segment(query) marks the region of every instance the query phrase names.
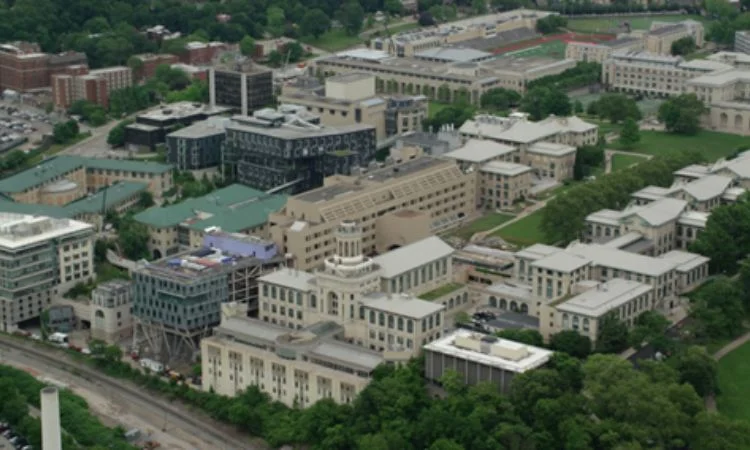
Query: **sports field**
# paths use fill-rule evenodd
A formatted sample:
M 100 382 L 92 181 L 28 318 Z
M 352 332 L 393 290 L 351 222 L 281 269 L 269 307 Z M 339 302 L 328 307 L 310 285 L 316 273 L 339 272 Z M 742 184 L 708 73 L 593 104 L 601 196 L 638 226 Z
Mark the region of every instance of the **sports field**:
M 591 42 L 611 40 L 616 36 L 605 34 L 594 34 L 562 33 L 519 42 L 493 50 L 493 52 L 498 55 L 520 57 L 544 57 L 563 58 L 565 53 L 566 44 L 572 41 L 582 41 Z
M 578 32 L 599 33 L 618 33 L 626 31 L 625 21 L 627 22 L 632 30 L 646 30 L 650 29 L 652 23 L 656 21 L 667 22 L 678 22 L 690 19 L 704 22 L 707 20 L 701 16 L 673 14 L 668 15 L 643 16 L 639 17 L 594 17 L 572 18 L 568 20 L 567 28 Z

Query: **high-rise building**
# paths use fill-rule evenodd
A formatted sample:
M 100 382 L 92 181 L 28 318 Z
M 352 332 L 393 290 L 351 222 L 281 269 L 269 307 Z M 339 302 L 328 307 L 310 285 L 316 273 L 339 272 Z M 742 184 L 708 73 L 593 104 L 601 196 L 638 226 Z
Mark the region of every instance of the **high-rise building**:
M 95 277 L 93 262 L 93 227 L 88 224 L 72 220 L 8 213 L 0 213 L 0 257 L 5 263 L 5 269 L 0 274 L 0 330 L 7 332 L 14 331 L 18 323 L 38 317 L 54 298 L 62 294 L 77 283 L 89 281 Z
M 230 107 L 245 116 L 256 110 L 273 104 L 273 80 L 272 71 L 256 66 L 250 59 L 238 59 L 230 64 L 214 68 L 209 71 L 209 86 L 210 104 Z

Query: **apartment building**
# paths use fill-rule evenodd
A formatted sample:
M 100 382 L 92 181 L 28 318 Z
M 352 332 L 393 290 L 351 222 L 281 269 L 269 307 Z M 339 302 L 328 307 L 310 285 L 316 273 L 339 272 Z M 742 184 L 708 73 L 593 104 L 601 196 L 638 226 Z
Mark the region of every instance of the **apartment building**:
M 645 52 L 636 52 L 621 51 L 612 53 L 611 57 L 604 62 L 602 68 L 602 82 L 608 89 L 626 93 L 662 97 L 666 97 L 680 95 L 686 92 L 686 83 L 693 78 L 732 68 L 728 64 L 712 60 L 698 60 L 686 61 L 682 57 L 661 55 Z
M 353 220 L 361 225 L 364 233 L 363 250 L 365 254 L 376 254 L 411 243 L 460 224 L 462 218 L 469 216 L 475 211 L 475 175 L 465 173 L 452 161 L 422 156 L 406 161 L 390 165 L 356 176 L 336 175 L 325 178 L 324 186 L 289 198 L 284 209 L 269 216 L 271 237 L 284 252 L 295 255 L 295 266 L 303 270 L 313 269 L 335 253 L 333 234 L 341 220 Z
M 543 18 L 556 13 L 535 10 L 519 9 L 511 11 L 486 15 L 449 23 L 435 27 L 402 32 L 386 37 L 377 37 L 371 40 L 370 47 L 375 50 L 385 51 L 391 55 L 401 57 L 410 57 L 420 52 L 435 48 L 469 41 L 490 39 L 504 32 L 518 30 L 534 30 L 538 19 Z
M 601 64 L 612 56 L 613 52 L 620 51 L 634 52 L 644 50 L 645 44 L 643 40 L 637 37 L 629 36 L 608 41 L 594 42 L 572 41 L 567 44 L 566 49 L 565 58 L 583 62 L 595 62 Z
M 325 85 L 321 85 L 317 80 L 307 78 L 283 86 L 279 102 L 306 107 L 307 111 L 318 116 L 323 126 L 340 126 L 358 124 L 372 125 L 376 131 L 376 139 L 381 140 L 391 136 L 422 130 L 422 122 L 427 116 L 427 99 L 423 96 L 411 96 L 407 95 L 392 97 L 376 96 L 376 78 L 373 74 L 352 72 L 329 77 L 325 81 Z
M 315 60 L 312 67 L 317 74 L 328 77 L 333 75 L 354 72 L 370 73 L 377 77 L 376 90 L 380 93 L 407 95 L 423 95 L 429 99 L 450 102 L 464 99 L 478 106 L 482 94 L 493 88 L 504 88 L 524 93 L 529 82 L 546 76 L 559 74 L 575 66 L 576 61 L 571 59 L 560 60 L 540 57 L 503 57 L 481 62 L 457 62 L 449 64 L 412 57 L 399 58 L 382 51 L 363 49 L 355 49 Z
M 207 234 L 220 230 L 229 233 L 239 233 L 263 236 L 268 236 L 268 222 L 269 214 L 282 208 L 286 201 L 286 196 L 265 193 L 239 184 L 234 184 L 215 191 L 203 197 L 188 199 L 182 202 L 166 206 L 154 206 L 135 215 L 134 219 L 148 228 L 150 238 L 148 246 L 155 259 L 179 253 L 184 249 L 202 247 Z
M 132 282 L 121 280 L 114 280 L 97 286 L 92 292 L 90 308 L 91 337 L 108 343 L 117 345 L 124 340 L 132 337 L 133 327 L 131 290 Z
M 156 68 L 162 65 L 171 65 L 176 63 L 180 60 L 176 55 L 157 53 L 159 54 L 148 53 L 135 55 L 132 57 L 141 62 L 133 68 L 133 77 L 136 82 L 140 82 L 153 77 L 156 72 Z
M 55 106 L 62 109 L 68 109 L 74 101 L 83 100 L 98 104 L 106 108 L 109 106 L 109 95 L 113 91 L 131 86 L 133 82 L 132 71 L 129 67 L 118 66 L 89 71 L 88 69 L 76 74 L 62 73 L 51 76 L 52 92 Z
M 94 235 L 92 225 L 72 220 L 3 212 L 0 216 L 0 253 L 5 263 L 6 270 L 2 271 L 2 288 L 0 288 L 0 326 L 5 333 L 14 331 L 19 323 L 39 317 L 42 311 L 50 306 L 51 302 L 76 284 L 92 280 L 95 276 L 93 265 L 93 247 Z
M 419 354 L 422 346 L 441 338 L 446 327 L 445 306 L 438 302 L 419 299 L 412 294 L 434 289 L 435 285 L 452 278 L 451 248 L 435 236 L 398 250 L 398 255 L 385 254 L 377 258 L 369 258 L 362 253 L 364 232 L 358 224 L 344 220 L 335 231 L 336 251 L 318 272 L 308 272 L 287 268 L 260 277 L 260 321 L 224 319 L 236 326 L 226 327 L 223 321 L 215 336 L 202 341 L 202 359 L 209 362 L 204 368 L 204 388 L 232 395 L 253 384 L 282 403 L 307 407 L 322 398 L 331 398 L 338 403 L 349 403 L 368 383 L 373 369 L 382 362 L 402 363 Z M 227 377 L 223 371 L 226 358 L 240 365 L 239 371 Z M 390 292 L 380 291 L 383 285 L 395 290 Z M 335 358 L 336 364 L 327 363 L 328 358 Z M 241 370 L 249 365 L 250 373 Z M 222 335 L 239 339 L 222 339 Z
M 46 159 L 35 167 L 0 180 L 0 193 L 16 202 L 60 206 L 65 205 L 121 181 L 127 181 L 145 184 L 154 197 L 160 198 L 164 192 L 172 188 L 172 166 L 158 163 L 69 156 L 65 155 Z
M 230 108 L 241 115 L 246 116 L 256 110 L 267 107 L 273 104 L 273 80 L 272 71 L 255 65 L 250 59 L 236 61 L 230 65 L 217 66 L 210 68 L 208 77 L 210 106 L 222 106 Z M 184 62 L 192 64 L 189 60 Z
M 644 37 L 645 45 L 645 50 L 651 53 L 665 55 L 671 54 L 671 47 L 674 42 L 687 37 L 692 38 L 699 49 L 705 44 L 705 32 L 702 23 L 692 20 L 686 20 L 678 23 L 662 22 L 657 21 L 653 22 L 649 31 Z
M 507 394 L 515 376 L 544 366 L 552 356 L 552 351 L 496 337 L 472 332 L 468 330 L 460 329 L 453 333 L 424 346 L 425 378 L 438 384 L 448 371 L 457 371 L 460 378 L 466 385 L 475 385 L 481 383 L 490 383 L 497 386 L 498 390 Z
M 0 90 L 10 89 L 19 92 L 25 92 L 36 91 L 49 88 L 51 84 L 51 75 L 64 71 L 67 66 L 87 65 L 87 59 L 85 54 L 76 52 L 70 52 L 58 54 L 48 54 L 42 52 L 38 44 L 26 42 L 16 42 L 0 44 Z
M 573 176 L 573 170 L 577 146 L 592 145 L 598 141 L 598 126 L 586 122 L 576 117 L 560 118 L 552 116 L 540 122 L 529 121 L 526 114 L 514 113 L 508 118 L 485 115 L 479 115 L 463 124 L 459 131 L 464 138 L 486 140 L 505 146 L 495 147 L 497 155 L 493 160 L 501 160 L 531 167 L 535 178 L 560 182 Z M 448 153 L 446 156 L 461 159 L 468 152 Z M 468 158 L 467 163 L 472 162 Z
M 253 236 L 225 233 L 218 231 L 206 235 L 201 248 L 194 249 L 153 262 L 140 262 L 133 271 L 132 308 L 137 337 L 134 341 L 144 343 L 164 362 L 186 350 L 195 352 L 197 341 L 220 323 L 221 305 L 227 303 L 240 304 L 245 314 L 256 311 L 258 304 L 257 278 L 280 267 L 285 261 L 273 243 Z

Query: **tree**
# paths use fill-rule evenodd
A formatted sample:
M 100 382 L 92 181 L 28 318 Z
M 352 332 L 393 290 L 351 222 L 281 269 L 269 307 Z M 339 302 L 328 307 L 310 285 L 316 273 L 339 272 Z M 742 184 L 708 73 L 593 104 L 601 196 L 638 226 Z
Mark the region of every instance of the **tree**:
M 132 217 L 126 217 L 121 222 L 118 230 L 118 242 L 121 250 L 126 258 L 133 260 L 139 260 L 149 257 L 148 244 L 150 238 L 148 230 L 144 224 L 135 221 Z
M 316 39 L 330 29 L 331 23 L 330 18 L 320 9 L 316 8 L 307 11 L 300 22 L 300 34 L 303 36 L 311 36 Z
M 701 412 L 696 416 L 691 435 L 691 450 L 744 450 L 750 447 L 750 424 L 736 420 L 732 420 L 722 414 L 717 414 L 709 412 Z
M 680 381 L 689 383 L 701 397 L 705 397 L 716 392 L 718 384 L 718 368 L 717 361 L 708 353 L 704 347 L 696 346 L 691 346 L 684 351 L 678 354 L 674 360 L 674 365 L 680 375 Z
M 632 118 L 628 118 L 624 123 L 623 127 L 620 133 L 619 141 L 623 147 L 627 149 L 633 149 L 640 140 L 640 132 L 638 124 Z
M 114 127 L 110 131 L 107 138 L 107 144 L 113 147 L 119 147 L 125 144 L 125 140 L 126 134 L 125 130 L 126 126 L 133 122 L 131 120 L 126 120 L 119 123 Z
M 480 104 L 482 108 L 485 108 L 500 111 L 508 110 L 511 106 L 516 106 L 520 103 L 522 96 L 518 92 L 503 88 L 494 88 L 485 92 L 480 98 Z
M 573 104 L 573 110 L 575 114 L 581 114 L 584 112 L 584 108 L 582 103 L 578 100 L 576 100 Z
M 391 15 L 401 15 L 403 12 L 403 3 L 399 0 L 384 0 L 384 8 L 387 13 Z
M 562 28 L 564 28 L 567 24 L 567 20 L 564 16 L 558 15 L 550 15 L 546 17 L 538 20 L 537 19 L 536 28 L 537 31 L 543 34 L 549 34 L 557 32 Z
M 251 57 L 255 56 L 256 42 L 254 38 L 246 34 L 239 43 L 240 51 L 243 55 Z
M 142 191 L 139 196 L 139 199 L 138 206 L 145 209 L 150 207 L 154 205 L 155 204 L 152 193 L 146 190 L 147 191 Z
M 594 170 L 603 166 L 605 155 L 604 148 L 598 145 L 594 146 L 586 145 L 577 149 L 574 167 L 574 180 L 580 180 L 591 175 Z
M 641 119 L 642 115 L 635 100 L 622 94 L 614 93 L 608 93 L 603 95 L 596 101 L 590 103 L 588 109 L 588 113 L 610 121 L 614 124 L 621 122 L 629 118 L 637 121 Z
M 587 357 L 591 353 L 592 347 L 591 340 L 586 336 L 580 334 L 574 330 L 564 330 L 555 334 L 550 337 L 550 348 L 556 351 L 565 353 L 571 356 L 582 359 Z
M 431 118 L 423 120 L 423 127 L 427 130 L 432 129 L 436 131 L 440 129 L 444 125 L 449 124 L 453 125 L 458 130 L 464 122 L 473 118 L 475 112 L 474 108 L 468 105 L 452 105 L 442 109 Z
M 630 331 L 628 339 L 630 347 L 639 348 L 646 343 L 653 343 L 662 339 L 666 330 L 670 327 L 670 322 L 661 314 L 655 311 L 645 311 L 636 318 L 634 326 Z
M 598 327 L 598 331 L 595 349 L 599 353 L 618 353 L 628 348 L 628 331 L 627 326 L 614 315 L 609 314 L 599 320 Z
M 695 94 L 684 94 L 669 99 L 660 105 L 658 112 L 658 119 L 663 122 L 667 130 L 678 134 L 689 135 L 695 135 L 700 129 L 700 118 L 706 109 L 703 103 L 699 100 Z
M 530 345 L 540 347 L 544 347 L 544 341 L 542 335 L 537 330 L 525 329 L 505 329 L 496 333 L 497 336 L 506 339 Z
M 61 122 L 55 125 L 53 129 L 53 140 L 58 144 L 63 144 L 67 143 L 77 137 L 79 133 L 79 127 L 77 121 L 71 119 L 65 122 Z
M 419 14 L 418 21 L 419 25 L 423 27 L 434 26 L 436 23 L 435 19 L 432 13 L 428 11 L 423 11 Z
M 487 11 L 487 0 L 472 0 L 471 4 L 472 6 L 472 11 L 476 14 L 485 14 Z
M 552 114 L 560 116 L 569 116 L 572 110 L 570 101 L 566 93 L 559 89 L 554 87 L 534 87 L 526 93 L 521 102 L 520 109 L 529 113 L 532 120 L 541 120 Z
M 337 13 L 338 20 L 349 35 L 356 35 L 361 31 L 365 15 L 364 10 L 358 1 L 349 0 L 341 6 Z
M 671 45 L 671 54 L 676 56 L 681 55 L 687 55 L 694 52 L 696 49 L 696 45 L 695 41 L 692 36 L 688 36 L 674 41 Z
M 270 6 L 266 11 L 266 16 L 267 30 L 272 36 L 277 37 L 281 36 L 283 34 L 286 21 L 285 13 L 283 9 L 277 6 Z
M 736 282 L 726 277 L 719 277 L 714 279 L 709 288 L 701 289 L 693 300 L 691 307 L 691 316 L 696 320 L 694 332 L 697 338 L 715 339 L 720 338 L 733 338 L 743 332 L 743 319 L 745 315 L 745 310 L 743 306 L 743 293 Z
M 750 196 L 744 194 L 734 204 L 723 205 L 713 209 L 704 229 L 690 247 L 691 251 L 699 253 L 710 258 L 709 266 L 712 272 L 719 273 L 733 274 L 737 271 L 739 261 L 745 259 L 750 252 L 750 235 L 745 233 L 750 233 Z

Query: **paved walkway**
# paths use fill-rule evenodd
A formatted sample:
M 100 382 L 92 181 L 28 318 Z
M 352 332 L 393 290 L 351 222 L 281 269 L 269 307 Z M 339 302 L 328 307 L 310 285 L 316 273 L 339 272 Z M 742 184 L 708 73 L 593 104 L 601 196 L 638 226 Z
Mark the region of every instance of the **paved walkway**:
M 547 202 L 556 196 L 553 196 L 544 200 L 535 202 L 535 203 L 527 207 L 512 219 L 501 224 L 491 229 L 475 233 L 470 239 L 469 241 L 473 243 L 481 240 L 494 233 L 498 230 L 522 219 L 536 211 L 546 206 Z
M 717 361 L 721 360 L 722 358 L 747 342 L 750 341 L 750 332 L 748 332 L 743 335 L 737 338 L 720 349 L 714 353 L 713 358 Z M 710 395 L 705 400 L 705 405 L 707 410 L 713 412 L 717 411 L 716 403 L 716 399 L 714 395 Z

